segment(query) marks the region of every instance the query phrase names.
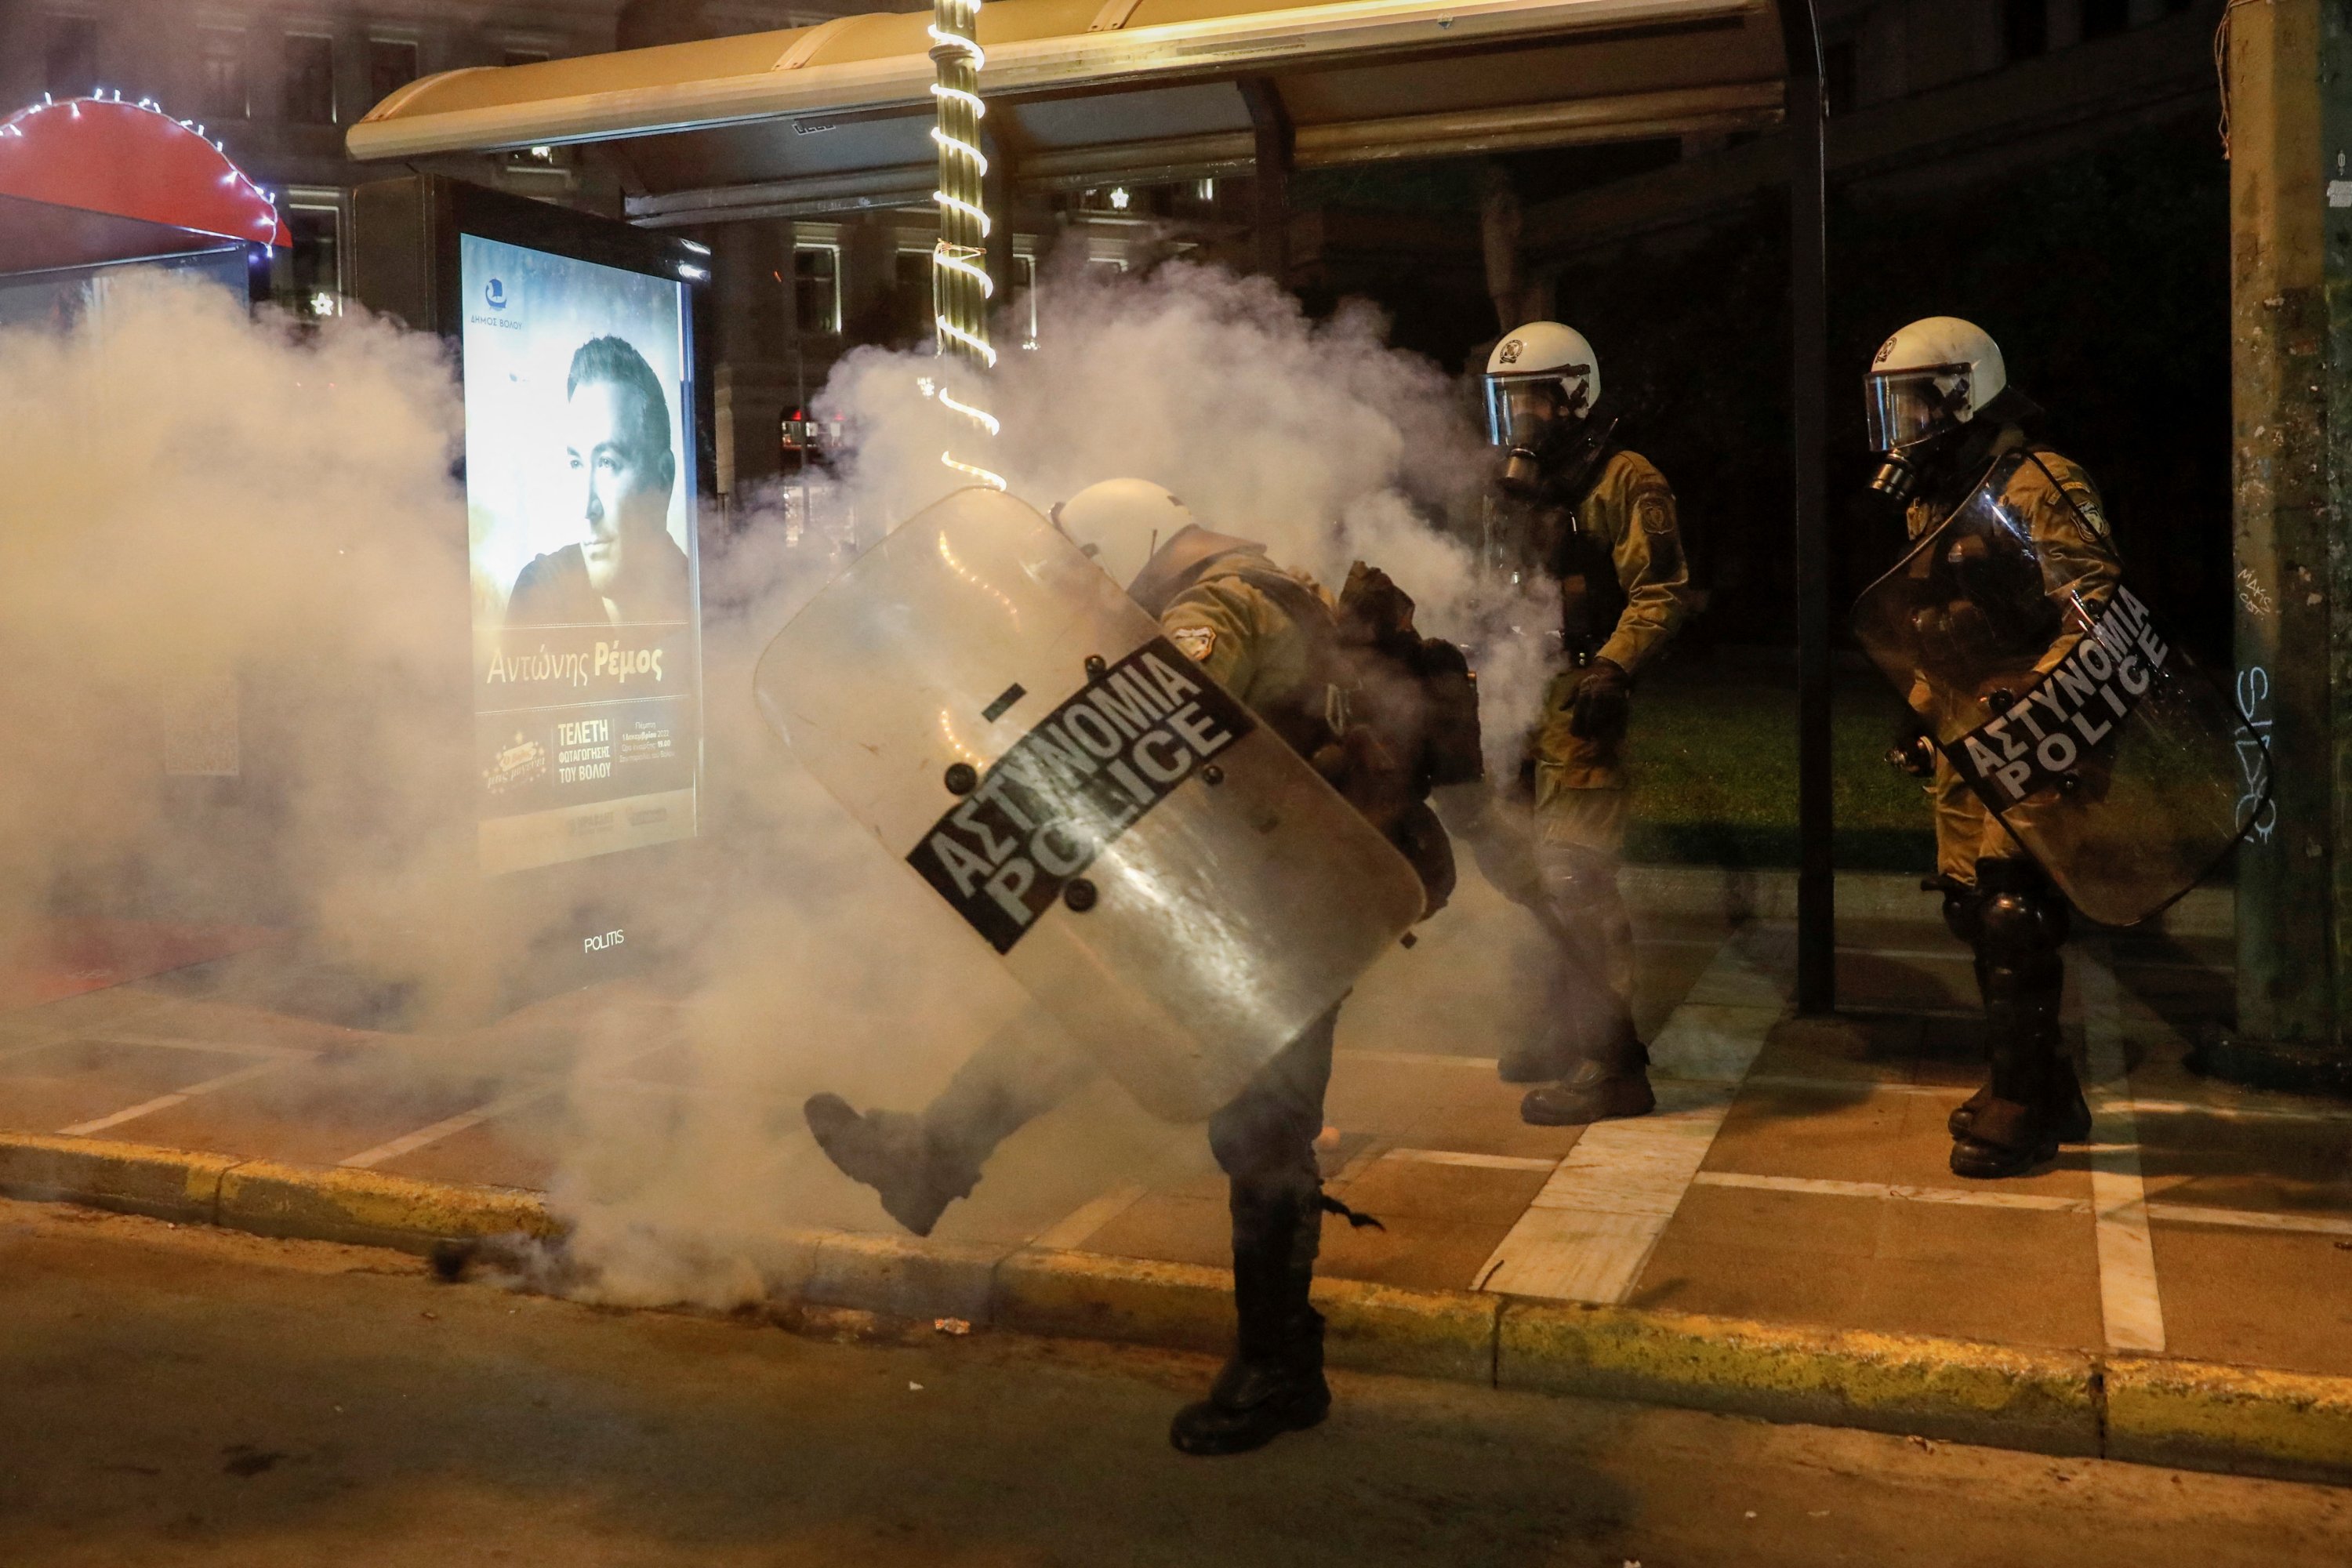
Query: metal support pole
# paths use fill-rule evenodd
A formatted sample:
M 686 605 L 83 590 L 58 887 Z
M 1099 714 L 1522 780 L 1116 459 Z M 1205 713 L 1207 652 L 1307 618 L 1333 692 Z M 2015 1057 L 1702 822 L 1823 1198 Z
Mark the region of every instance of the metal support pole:
M 1257 271 L 1286 284 L 1288 274 L 1289 182 L 1295 157 L 1295 129 L 1276 84 L 1266 78 L 1244 79 L 1238 84 L 1255 132 L 1255 221 Z
M 934 193 L 940 233 L 932 256 L 936 342 L 940 355 L 982 374 L 995 365 L 997 355 L 990 342 L 986 305 L 995 288 L 987 269 L 987 243 L 993 226 L 984 205 L 989 162 L 981 146 L 981 122 L 986 110 L 978 93 L 978 74 L 986 58 L 975 37 L 982 0 L 937 0 L 930 31 L 937 122 L 931 133 L 938 149 L 939 188 Z M 941 403 L 969 421 L 975 434 L 993 437 L 1000 426 L 973 385 L 950 386 L 943 376 L 936 393 Z M 968 479 L 1003 489 L 1006 481 L 984 465 L 950 452 L 941 453 L 942 464 Z
M 989 165 L 982 183 L 982 205 L 992 219 L 985 243 L 987 269 L 994 284 L 995 298 L 1010 299 L 1015 284 L 1011 179 L 1013 164 L 1002 137 L 992 132 L 983 132 L 982 146 Z
M 1829 577 L 1824 462 L 1827 434 L 1825 169 L 1826 115 L 1819 32 L 1812 0 L 1781 0 L 1780 6 L 1787 60 L 1787 114 L 1790 156 L 1791 387 L 1794 539 L 1798 654 L 1799 839 L 1797 1005 L 1802 1014 L 1828 1014 L 1836 1005 Z
M 2230 9 L 2222 36 L 2231 221 L 2236 694 L 2242 716 L 2270 742 L 2273 795 L 2264 806 L 2247 770 L 2239 810 L 2251 827 L 2236 854 L 2236 1026 L 2200 1041 L 2190 1065 L 2222 1078 L 2263 1088 L 2352 1094 L 2352 825 L 2346 816 L 2352 767 L 2352 561 L 2340 520 L 2351 474 L 2352 213 L 2341 202 L 2352 123 L 2352 16 L 2339 0 L 2276 0 Z

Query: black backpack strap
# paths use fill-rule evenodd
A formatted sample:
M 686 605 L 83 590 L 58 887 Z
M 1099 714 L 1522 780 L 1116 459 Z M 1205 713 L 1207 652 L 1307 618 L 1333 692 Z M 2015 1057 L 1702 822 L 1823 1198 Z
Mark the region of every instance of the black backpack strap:
M 1275 600 L 1286 613 L 1319 637 L 1336 634 L 1337 619 L 1329 605 L 1304 584 L 1284 573 L 1252 567 L 1241 567 L 1234 574 Z

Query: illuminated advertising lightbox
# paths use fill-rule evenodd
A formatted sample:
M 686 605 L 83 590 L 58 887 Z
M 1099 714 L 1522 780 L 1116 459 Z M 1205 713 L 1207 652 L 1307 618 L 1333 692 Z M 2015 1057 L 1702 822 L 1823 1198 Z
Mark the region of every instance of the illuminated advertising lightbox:
M 701 731 L 688 295 L 680 280 L 461 231 L 457 245 L 472 626 L 477 826 L 481 872 L 493 877 L 695 837 Z

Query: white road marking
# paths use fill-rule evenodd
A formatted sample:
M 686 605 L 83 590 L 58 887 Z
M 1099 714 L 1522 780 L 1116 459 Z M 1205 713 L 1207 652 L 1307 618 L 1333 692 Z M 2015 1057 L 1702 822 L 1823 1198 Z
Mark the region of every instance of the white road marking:
M 311 1059 L 318 1054 L 317 1049 L 232 1041 L 214 1041 L 121 1032 L 98 1032 L 76 1037 L 88 1042 L 280 1059 Z
M 2149 1219 L 2175 1223 L 2221 1227 L 2310 1233 L 2352 1237 L 2352 1217 L 2241 1210 L 2212 1206 L 2152 1202 L 2146 1205 Z
M 1557 1159 L 1499 1155 L 1412 1148 L 1393 1148 L 1385 1152 L 1380 1158 L 1412 1163 L 1501 1170 L 1551 1172 L 1562 1163 Z
M 1146 1195 L 1147 1189 L 1139 1184 L 1124 1184 L 1093 1199 L 1033 1237 L 1030 1245 L 1036 1247 L 1057 1250 L 1074 1249 Z
M 509 1113 L 522 1107 L 551 1097 L 560 1091 L 561 1085 L 543 1085 L 518 1090 L 337 1162 L 342 1168 L 369 1169 L 401 1157 Z
M 1498 1066 L 1498 1058 L 1430 1053 L 1375 1050 L 1341 1050 L 1334 1053 L 1339 1060 L 1380 1065 L 1461 1067 L 1493 1072 Z
M 2352 1121 L 2352 1110 L 2338 1110 L 2317 1107 L 2279 1107 L 2244 1106 L 2170 1100 L 2155 1100 L 2135 1097 L 2131 1102 L 2136 1113 L 2152 1116 L 2208 1116 L 2225 1121 L 2272 1121 L 2290 1122 L 2331 1123 Z
M 1991 1188 L 1951 1188 L 1753 1174 L 1731 1172 L 1701 1172 L 1693 1179 L 1696 1185 L 1748 1189 L 1853 1198 L 2064 1213 L 2090 1213 L 2092 1206 L 2090 1200 L 2049 1194 L 2008 1192 Z
M 1747 1086 L 1838 1093 L 1866 1092 L 1927 1098 L 1955 1098 L 1955 1103 L 1968 1096 L 1961 1086 L 1923 1084 L 1876 1079 L 1831 1079 L 1792 1075 L 1754 1074 L 1744 1080 Z
M 1729 937 L 1652 1045 L 1660 1105 L 1648 1116 L 1591 1125 L 1475 1277 L 1481 1289 L 1601 1303 L 1625 1300 L 1705 1159 L 1746 1071 L 1785 1008 L 1785 929 L 1755 927 Z
M 368 1169 L 415 1152 L 532 1103 L 562 1092 L 574 1079 L 566 1078 L 532 1080 L 474 1109 L 461 1112 L 340 1161 L 340 1167 Z M 604 1065 L 604 1069 L 617 1073 L 667 1049 L 671 1042 L 666 1041 L 621 1054 Z M 584 1078 L 577 1081 L 592 1084 L 610 1080 Z
M 298 1058 L 272 1058 L 141 1103 L 106 1116 L 58 1130 L 60 1136 L 88 1136 L 167 1110 L 194 1099 L 278 1070 L 296 1059 L 309 1059 L 307 1054 Z
M 2160 1353 L 2166 1349 L 2166 1331 L 2151 1240 L 2135 1115 L 2125 1061 L 2116 980 L 2103 948 L 2078 949 L 2078 984 L 2088 1061 L 2095 1089 L 2091 1100 L 2098 1145 L 2089 1152 L 2105 1334 L 2109 1350 Z
M 1904 961 L 1973 963 L 1973 956 L 1967 948 L 1955 942 L 1952 947 L 1932 949 L 1892 948 L 1841 944 L 1835 950 L 1840 956 L 1856 956 Z M 2117 968 L 2137 972 L 2195 973 L 2227 978 L 2231 972 L 2228 966 L 2178 960 L 2126 958 L 2115 962 Z M 1636 937 L 1636 945 L 1670 948 L 1718 947 L 1720 939 Z

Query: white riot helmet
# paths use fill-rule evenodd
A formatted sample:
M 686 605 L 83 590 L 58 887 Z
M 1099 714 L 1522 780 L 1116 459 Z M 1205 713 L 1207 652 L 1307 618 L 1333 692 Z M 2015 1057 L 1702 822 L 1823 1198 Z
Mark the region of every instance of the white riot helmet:
M 2007 387 L 2005 363 L 2000 348 L 1981 328 L 1953 317 L 1929 317 L 1903 327 L 1879 349 L 1866 379 L 1869 438 L 1873 451 L 1898 456 L 1969 423 Z
M 1129 588 L 1159 549 L 1196 521 L 1184 504 L 1163 487 L 1141 479 L 1112 479 L 1085 488 L 1051 510 L 1051 521 L 1125 589 Z
M 1484 375 L 1489 442 L 1498 447 L 1532 455 L 1554 426 L 1583 417 L 1600 399 L 1601 389 L 1597 358 L 1589 341 L 1578 331 L 1556 321 L 1543 321 L 1526 323 L 1505 336 L 1491 352 Z

